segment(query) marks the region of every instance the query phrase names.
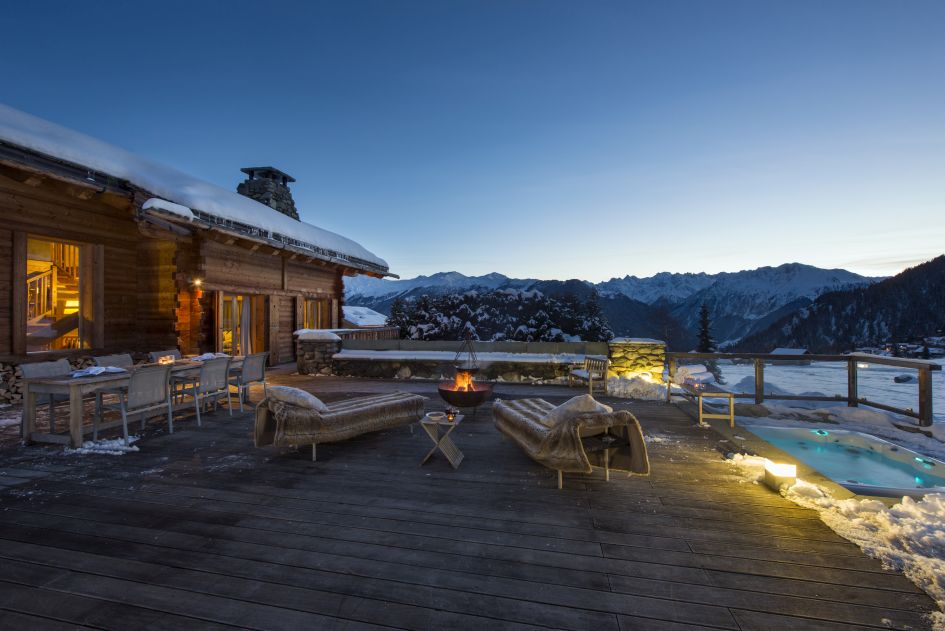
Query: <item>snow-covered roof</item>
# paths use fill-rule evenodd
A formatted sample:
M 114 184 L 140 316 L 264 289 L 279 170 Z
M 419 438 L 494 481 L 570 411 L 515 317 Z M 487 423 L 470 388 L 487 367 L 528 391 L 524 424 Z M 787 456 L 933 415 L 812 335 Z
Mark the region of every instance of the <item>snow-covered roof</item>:
M 803 355 L 808 354 L 807 349 L 801 348 L 776 348 L 769 354 L 780 355 Z
M 387 322 L 387 316 L 383 314 L 366 307 L 344 305 L 343 308 L 343 318 L 355 326 L 364 327 L 370 327 L 385 326 Z
M 156 198 L 150 207 L 190 221 L 199 220 L 212 226 L 226 228 L 231 222 L 259 229 L 258 237 L 313 251 L 317 255 L 354 268 L 383 272 L 388 270 L 387 263 L 359 244 L 343 236 L 291 218 L 257 201 L 136 155 L 105 142 L 4 105 L 0 103 L 0 141 L 67 162 L 128 182 L 153 194 Z

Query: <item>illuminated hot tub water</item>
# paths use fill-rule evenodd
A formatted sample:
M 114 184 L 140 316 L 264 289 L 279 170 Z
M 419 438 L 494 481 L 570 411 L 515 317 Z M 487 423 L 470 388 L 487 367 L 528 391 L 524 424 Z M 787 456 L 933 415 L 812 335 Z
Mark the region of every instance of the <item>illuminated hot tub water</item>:
M 883 496 L 920 495 L 930 492 L 945 492 L 945 463 L 922 455 L 871 435 L 847 430 L 790 428 L 760 426 L 749 428 L 751 432 L 841 485 L 856 493 Z

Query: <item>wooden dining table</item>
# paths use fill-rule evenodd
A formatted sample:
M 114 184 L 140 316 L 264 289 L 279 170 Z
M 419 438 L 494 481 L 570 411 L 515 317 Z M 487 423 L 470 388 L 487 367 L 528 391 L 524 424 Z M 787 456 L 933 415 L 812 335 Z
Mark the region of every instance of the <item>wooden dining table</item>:
M 127 384 L 133 371 L 145 365 L 135 366 L 122 373 L 106 373 L 98 376 L 76 377 L 69 375 L 24 380 L 24 405 L 22 415 L 22 433 L 25 443 L 36 442 L 65 444 L 77 449 L 83 444 L 84 397 L 103 391 L 119 389 Z M 56 434 L 50 422 L 50 432 L 36 431 L 36 408 L 39 395 L 67 396 L 69 400 L 69 434 Z M 171 370 L 172 376 L 183 376 L 199 372 L 203 362 L 187 359 L 175 361 Z M 243 356 L 231 357 L 230 369 L 242 366 Z

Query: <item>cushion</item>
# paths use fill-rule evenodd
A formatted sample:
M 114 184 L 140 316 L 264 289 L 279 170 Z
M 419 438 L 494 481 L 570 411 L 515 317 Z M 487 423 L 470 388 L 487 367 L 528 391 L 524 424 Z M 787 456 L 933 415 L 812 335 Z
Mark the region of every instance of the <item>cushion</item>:
M 613 411 L 611 407 L 598 402 L 589 394 L 585 394 L 574 397 L 553 409 L 539 421 L 547 427 L 553 427 L 563 420 L 582 413 L 609 413 Z
M 302 408 L 311 409 L 323 413 L 329 412 L 329 408 L 319 399 L 313 395 L 301 389 L 285 386 L 269 386 L 267 389 L 267 396 L 275 400 Z

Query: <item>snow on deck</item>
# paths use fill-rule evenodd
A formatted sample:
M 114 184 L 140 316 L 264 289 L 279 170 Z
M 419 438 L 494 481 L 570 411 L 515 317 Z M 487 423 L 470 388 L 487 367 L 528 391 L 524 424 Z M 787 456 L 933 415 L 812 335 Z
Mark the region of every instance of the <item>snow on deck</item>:
M 226 220 L 236 222 L 288 237 L 387 269 L 387 263 L 353 240 L 315 226 L 296 220 L 250 198 L 199 179 L 167 166 L 146 159 L 108 143 L 4 105 L 0 103 L 0 140 L 129 182 L 156 195 L 161 200 L 151 200 L 153 208 L 180 215 L 183 209 L 202 212 Z M 159 202 L 172 202 L 172 207 Z
M 354 350 L 343 350 L 332 357 L 337 360 L 394 361 L 422 361 L 451 363 L 456 359 L 456 353 L 452 351 Z M 550 364 L 565 364 L 580 363 L 584 361 L 585 355 L 572 353 L 551 354 L 531 353 L 487 352 L 480 353 L 476 352 L 476 356 L 479 363 L 483 364 L 497 362 Z

